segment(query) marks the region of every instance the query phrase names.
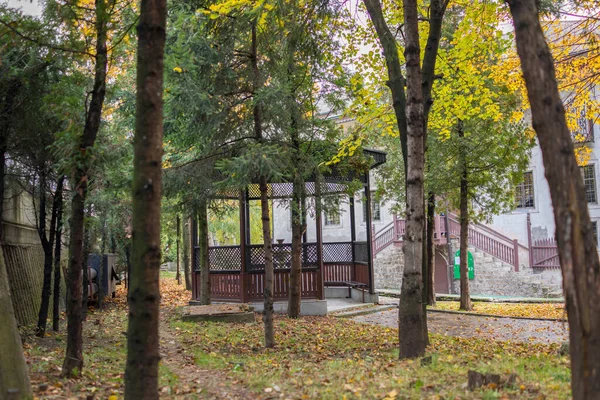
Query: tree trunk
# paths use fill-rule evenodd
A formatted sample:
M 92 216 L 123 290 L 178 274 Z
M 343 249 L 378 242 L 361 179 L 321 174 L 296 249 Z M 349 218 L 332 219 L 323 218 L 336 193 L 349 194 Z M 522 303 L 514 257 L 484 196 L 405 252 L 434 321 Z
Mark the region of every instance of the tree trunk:
M 206 200 L 202 200 L 200 205 L 198 215 L 198 233 L 199 255 L 200 279 L 200 303 L 203 305 L 207 305 L 211 304 L 210 268 L 209 259 L 209 244 L 208 225 L 207 204 Z
M 380 43 L 382 47 L 388 74 L 388 80 L 385 84 L 391 89 L 393 106 L 398 126 L 402 153 L 406 176 L 407 156 L 407 131 L 406 108 L 405 80 L 402 72 L 397 45 L 398 43 L 396 38 L 389 28 L 384 17 L 380 0 L 363 0 L 371 20 L 374 26 Z
M 7 144 L 7 134 L 3 133 L 0 137 L 0 246 L 4 241 L 4 233 L 2 224 L 4 205 L 5 179 L 6 154 Z
M 158 399 L 159 327 L 159 313 L 160 295 L 159 278 L 161 258 L 160 220 L 162 173 L 161 169 L 163 138 L 163 89 L 164 49 L 166 37 L 166 0 L 143 0 L 141 4 L 140 19 L 137 27 L 138 38 L 136 116 L 136 128 L 134 142 L 133 212 L 132 225 L 131 274 L 129 296 L 129 317 L 126 372 L 125 377 L 125 399 Z
M 63 203 L 63 187 L 65 178 L 63 174 L 59 179 L 57 184 L 57 188 L 54 199 L 57 211 L 56 221 L 57 219 L 55 239 L 54 262 L 54 278 L 53 301 L 53 329 L 55 332 L 59 332 L 60 310 L 60 296 L 61 268 L 62 233 Z
M 179 286 L 181 284 L 180 269 L 180 252 L 181 230 L 181 219 L 179 215 L 177 215 L 176 220 L 176 225 L 177 223 L 176 230 L 176 280 Z
M 87 226 L 84 219 L 84 237 L 82 259 L 82 289 L 83 293 L 82 302 L 82 321 L 86 321 L 87 317 L 88 307 L 90 298 L 93 298 L 92 288 L 90 286 L 90 272 L 88 263 L 91 245 L 95 242 L 95 230 L 90 227 L 89 220 Z M 87 215 L 91 215 L 91 207 L 89 204 L 86 213 Z
M 423 310 L 422 285 L 423 228 L 425 223 L 424 208 L 424 143 L 423 139 L 424 133 L 423 97 L 421 86 L 420 51 L 418 27 L 418 17 L 416 0 L 404 0 L 405 31 L 406 43 L 405 53 L 407 76 L 407 102 L 406 113 L 407 117 L 408 137 L 406 216 L 406 234 L 403 248 L 405 261 L 399 310 L 400 358 L 413 358 L 424 355 L 427 340 L 425 333 L 426 318 Z
M 69 251 L 70 255 L 68 275 L 67 314 L 68 325 L 67 330 L 67 346 L 65 359 L 63 363 L 62 372 L 64 376 L 74 376 L 80 373 L 83 367 L 82 340 L 82 272 L 85 264 L 83 254 L 84 220 L 85 199 L 87 194 L 89 158 L 87 154 L 93 147 L 99 130 L 106 88 L 107 60 L 107 9 L 105 0 L 96 0 L 95 4 L 96 26 L 96 48 L 94 84 L 86 117 L 83 134 L 79 146 L 78 156 L 82 156 L 82 161 L 78 163 L 75 169 L 73 183 L 74 193 L 71 204 L 70 240 Z
M 107 234 L 106 217 L 104 215 L 104 221 L 102 225 L 101 238 L 100 262 L 100 266 L 96 280 L 98 288 L 97 299 L 97 307 L 99 310 L 103 310 L 104 294 L 106 289 L 103 284 L 104 280 L 105 262 L 105 257 L 104 257 L 106 249 Z M 89 258 L 84 256 L 84 260 L 87 260 Z
M 166 38 L 166 0 L 142 0 L 140 18 L 137 28 L 138 38 L 136 116 L 136 128 L 134 140 L 133 215 L 132 224 L 131 275 L 129 297 L 129 314 L 127 363 L 125 378 L 125 399 L 158 399 L 159 327 L 159 313 L 160 295 L 159 278 L 161 258 L 160 221 L 163 141 L 163 89 L 164 49 Z
M 460 184 L 460 260 L 459 264 L 460 278 L 460 310 L 468 311 L 472 310 L 472 306 L 470 296 L 468 273 L 468 228 L 469 224 L 468 205 L 468 180 L 467 157 L 466 150 L 464 144 L 464 136 L 463 123 L 459 119 L 458 126 L 459 148 L 461 173 Z
M 39 173 L 39 208 L 37 222 L 38 228 L 38 232 L 44 255 L 43 280 L 41 298 L 40 308 L 38 312 L 38 319 L 36 336 L 40 337 L 44 337 L 46 329 L 46 323 L 48 315 L 49 302 L 51 286 L 52 270 L 52 244 L 48 239 L 46 225 L 47 218 L 46 211 L 47 193 L 46 172 L 42 167 Z
M 183 235 L 183 256 L 184 274 L 185 280 L 186 290 L 192 290 L 191 277 L 191 253 L 192 249 L 191 240 L 191 230 L 192 222 L 189 216 L 184 224 Z
M 427 250 L 427 295 L 428 293 L 427 302 L 428 305 L 435 306 L 436 302 L 435 291 L 435 246 L 433 241 L 435 226 L 435 210 L 436 206 L 435 201 L 435 194 L 429 191 L 427 205 Z
M 265 347 L 270 348 L 275 347 L 274 332 L 274 322 L 273 324 L 274 310 L 273 308 L 274 282 L 273 252 L 272 245 L 270 219 L 267 179 L 261 175 L 260 180 L 261 204 L 262 230 L 263 230 L 264 246 L 265 272 L 264 295 L 264 316 L 265 342 Z
M 304 190 L 304 182 L 297 171 L 294 181 L 293 197 L 291 206 L 292 220 L 292 244 L 291 259 L 290 282 L 290 289 L 288 305 L 288 316 L 291 318 L 299 318 L 301 310 L 301 294 L 302 272 L 302 240 L 306 225 L 303 216 L 303 201 L 305 197 Z
M 0 323 L 0 358 L 0 398 L 25 398 L 32 398 L 32 393 L 25 360 L 23 354 L 22 344 L 13 308 L 11 297 L 7 271 L 3 255 L 2 247 L 0 245 L 0 314 L 2 317 L 2 323 Z
M 275 347 L 273 316 L 274 312 L 273 308 L 274 280 L 273 253 L 271 233 L 271 226 L 268 193 L 268 184 L 267 179 L 263 174 L 259 177 L 262 229 L 263 233 L 265 269 L 264 292 L 264 314 L 263 318 L 265 333 L 265 347 L 270 348 Z M 254 76 L 254 80 L 253 84 L 255 93 L 260 89 L 262 85 L 258 63 L 258 55 L 256 27 L 256 21 L 253 21 L 252 28 L 251 59 Z M 262 107 L 258 100 L 255 99 L 253 114 L 254 118 L 254 133 L 258 141 L 263 141 L 262 122 Z
M 294 166 L 292 200 L 291 204 L 292 224 L 292 238 L 291 261 L 289 294 L 288 303 L 288 317 L 293 318 L 299 318 L 301 311 L 301 297 L 303 254 L 303 236 L 306 230 L 305 209 L 305 183 L 302 169 L 302 152 L 299 135 L 299 125 L 302 117 L 297 103 L 294 78 L 296 74 L 296 61 L 294 56 L 297 48 L 297 39 L 298 30 L 288 36 L 286 49 L 287 55 L 288 102 L 290 118 L 289 130 L 293 148 Z
M 538 16 L 535 0 L 508 0 L 514 23 L 517 46 L 531 106 L 533 126 L 537 134 L 542 152 L 546 176 L 548 180 L 554 213 L 559 256 L 562 270 L 563 286 L 569 323 L 572 383 L 571 387 L 574 400 L 597 399 L 600 391 L 600 343 L 600 263 L 583 184 L 575 156 L 571 136 L 566 123 L 564 107 L 559 94 L 552 57 L 545 40 Z
M 52 284 L 53 252 L 53 248 L 56 232 L 59 202 L 57 196 L 62 194 L 62 188 L 56 190 L 53 201 L 51 215 L 51 221 L 49 231 L 49 239 L 46 230 L 46 203 L 48 187 L 46 183 L 45 172 L 42 172 L 40 178 L 40 193 L 39 226 L 38 230 L 44 253 L 44 263 L 43 282 L 40 307 L 38 315 L 37 336 L 44 337 L 46 331 L 46 327 L 49 309 Z M 61 177 L 56 185 L 62 186 Z

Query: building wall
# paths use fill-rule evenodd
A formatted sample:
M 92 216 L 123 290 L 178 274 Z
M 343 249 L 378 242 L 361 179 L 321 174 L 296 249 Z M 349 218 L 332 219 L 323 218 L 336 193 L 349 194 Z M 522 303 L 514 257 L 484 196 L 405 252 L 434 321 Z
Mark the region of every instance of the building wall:
M 3 239 L 2 248 L 7 269 L 12 300 L 16 318 L 19 325 L 26 325 L 36 323 L 40 305 L 43 280 L 44 254 L 37 231 L 34 204 L 31 198 L 27 193 L 15 190 L 9 186 L 5 193 L 3 213 L 2 219 Z M 53 317 L 51 306 L 49 312 L 49 318 Z M 64 292 L 64 283 L 61 288 Z
M 510 237 L 518 239 L 520 243 L 528 244 L 526 218 L 529 213 L 531 220 L 532 240 L 554 237 L 555 231 L 554 217 L 549 188 L 545 176 L 545 172 L 541 150 L 538 145 L 532 149 L 529 170 L 533 172 L 534 195 L 534 207 L 530 208 L 517 209 L 508 213 L 495 216 L 490 226 Z M 589 203 L 588 207 L 592 221 L 600 221 L 600 195 L 598 181 L 600 177 L 600 126 L 596 124 L 593 131 L 594 141 L 586 144 L 592 151 L 588 165 L 593 166 L 595 177 L 595 185 L 597 201 L 593 203 Z
M 33 245 L 41 245 L 37 231 L 34 204 L 30 196 L 24 192 L 15 190 L 9 186 L 5 190 L 5 195 L 2 218 L 3 234 L 4 241 L 12 244 Z
M 346 242 L 351 240 L 351 225 L 349 197 L 346 195 L 340 195 L 340 223 L 336 225 L 326 225 L 324 216 L 322 216 L 322 230 L 324 242 Z M 276 243 L 278 239 L 283 239 L 285 243 L 290 243 L 292 238 L 291 216 L 291 212 L 288 201 L 282 200 L 273 200 L 273 238 Z M 366 237 L 367 227 L 364 218 L 364 193 L 355 193 L 355 219 L 356 241 L 365 241 Z M 392 203 L 380 203 L 380 219 L 372 221 L 376 232 L 378 232 L 393 220 Z M 314 207 L 314 199 L 307 199 L 309 207 L 307 218 L 307 238 L 308 242 L 316 242 L 316 221 Z

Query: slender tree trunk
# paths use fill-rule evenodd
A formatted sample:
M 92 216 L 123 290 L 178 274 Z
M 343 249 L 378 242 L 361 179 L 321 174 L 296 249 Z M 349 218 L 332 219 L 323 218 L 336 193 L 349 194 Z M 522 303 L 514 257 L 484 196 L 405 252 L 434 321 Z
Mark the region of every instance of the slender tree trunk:
M 392 101 L 400 135 L 399 134 L 405 170 L 405 176 L 407 171 L 407 132 L 406 105 L 405 80 L 402 71 L 399 56 L 397 39 L 390 29 L 386 22 L 384 17 L 380 0 L 363 0 L 371 20 L 374 26 L 380 43 L 382 47 L 388 74 L 388 80 L 386 84 L 390 89 L 392 96 Z
M 425 222 L 424 207 L 424 143 L 423 139 L 424 131 L 423 96 L 421 86 L 420 51 L 418 27 L 418 17 L 416 0 L 404 0 L 405 31 L 406 45 L 405 53 L 407 76 L 407 105 L 406 109 L 408 132 L 408 140 L 407 144 L 408 154 L 406 212 L 406 234 L 404 244 L 404 253 L 405 263 L 399 310 L 400 358 L 414 358 L 424 354 L 427 341 L 424 325 L 426 321 L 423 309 L 422 286 L 423 227 Z
M 107 235 L 106 216 L 104 216 L 104 221 L 102 225 L 101 239 L 100 262 L 100 268 L 97 275 L 96 280 L 98 288 L 97 299 L 97 307 L 99 310 L 103 310 L 104 294 L 106 289 L 103 284 L 104 280 L 104 274 L 106 269 L 107 272 L 107 268 L 105 268 L 105 262 L 109 261 L 105 258 Z M 87 261 L 87 257 L 83 259 Z
M 274 330 L 274 325 L 273 321 L 274 313 L 273 305 L 274 301 L 273 297 L 274 293 L 274 278 L 273 255 L 270 220 L 268 193 L 268 186 L 266 177 L 260 176 L 261 208 L 262 226 L 264 242 L 265 269 L 264 298 L 264 315 L 265 341 L 265 347 L 270 348 L 275 347 Z
M 80 373 L 83 367 L 82 340 L 82 271 L 87 263 L 83 256 L 84 218 L 85 202 L 89 178 L 88 171 L 90 160 L 87 154 L 93 147 L 99 130 L 106 88 L 107 60 L 107 9 L 105 0 L 96 0 L 95 4 L 96 26 L 96 47 L 94 83 L 83 132 L 79 146 L 78 156 L 83 157 L 82 162 L 77 163 L 73 177 L 74 193 L 71 204 L 70 239 L 69 252 L 70 256 L 68 273 L 67 286 L 67 347 L 62 369 L 63 376 L 74 376 Z
M 291 206 L 292 220 L 292 246 L 291 259 L 290 282 L 290 289 L 288 307 L 288 316 L 291 318 L 299 318 L 301 310 L 301 294 L 302 272 L 302 240 L 306 225 L 303 218 L 303 199 L 305 198 L 304 191 L 304 182 L 297 171 L 294 181 L 293 197 Z
M 192 225 L 190 217 L 187 217 L 184 224 L 183 235 L 183 256 L 184 274 L 185 280 L 186 290 L 192 290 L 191 277 L 191 251 L 192 247 L 191 242 L 191 227 Z
M 57 188 L 54 199 L 57 211 L 57 218 L 55 239 L 54 262 L 54 278 L 53 301 L 53 329 L 55 332 L 59 332 L 60 310 L 60 296 L 61 268 L 62 233 L 63 203 L 63 187 L 65 178 L 63 174 L 59 179 L 57 184 Z
M 262 175 L 259 178 L 262 228 L 263 234 L 265 267 L 264 294 L 264 314 L 263 318 L 265 333 L 265 347 L 270 348 L 275 347 L 273 316 L 274 312 L 273 308 L 274 282 L 273 250 L 272 246 L 271 227 L 268 192 L 268 184 L 266 176 Z M 256 28 L 256 21 L 254 21 L 252 27 L 251 61 L 254 75 L 254 88 L 255 94 L 262 86 L 258 62 L 258 54 Z M 258 141 L 263 141 L 262 124 L 262 106 L 256 99 L 253 112 L 254 116 L 254 133 Z
M 52 273 L 52 244 L 48 239 L 46 225 L 47 220 L 46 209 L 47 195 L 46 172 L 42 167 L 39 174 L 39 202 L 38 219 L 37 223 L 38 227 L 38 233 L 44 254 L 43 280 L 41 298 L 40 308 L 38 312 L 37 336 L 44 337 L 46 329 L 46 324 L 48 313 Z
M 86 221 L 84 221 L 84 235 L 82 263 L 82 289 L 83 293 L 82 300 L 82 321 L 86 321 L 89 302 L 90 298 L 93 298 L 93 285 L 91 288 L 89 261 L 89 257 L 91 244 L 95 242 L 95 230 L 90 227 L 89 220 L 86 226 Z M 87 215 L 91 215 L 91 206 L 88 206 L 86 213 Z
M 435 289 L 435 247 L 434 242 L 435 218 L 435 210 L 436 206 L 435 201 L 435 195 L 432 191 L 428 193 L 427 208 L 427 281 L 427 304 L 433 306 L 436 304 Z
M 207 305 L 211 304 L 210 268 L 209 259 L 209 244 L 208 225 L 207 204 L 206 200 L 202 200 L 200 205 L 198 215 L 198 233 L 199 255 L 200 277 L 200 303 L 203 305 Z
M 301 117 L 299 108 L 297 104 L 294 79 L 296 75 L 296 61 L 294 57 L 296 51 L 298 30 L 294 30 L 287 38 L 287 75 L 289 92 L 288 99 L 288 104 L 290 116 L 290 133 L 294 155 L 294 167 L 292 201 L 291 209 L 292 217 L 292 241 L 289 298 L 288 303 L 288 317 L 293 318 L 299 318 L 301 311 L 301 298 L 302 276 L 303 235 L 306 230 L 305 211 L 305 183 L 302 173 L 302 151 L 300 147 L 299 128 Z
M 177 215 L 176 220 L 177 225 L 176 230 L 176 280 L 179 286 L 181 284 L 180 267 L 180 252 L 181 230 L 181 219 L 179 215 Z
M 128 238 L 128 242 L 125 246 L 125 250 L 127 269 L 126 275 L 125 284 L 127 291 L 127 297 L 129 297 L 129 293 L 131 270 L 131 238 Z
M 37 336 L 44 337 L 46 331 L 46 327 L 49 309 L 52 284 L 53 252 L 53 246 L 55 241 L 59 201 L 57 196 L 62 193 L 62 188 L 57 188 L 54 197 L 52 206 L 49 239 L 46 230 L 46 198 L 48 189 L 45 176 L 40 182 L 40 218 L 39 233 L 44 253 L 44 265 L 43 282 L 40 309 L 38 315 Z M 62 185 L 59 178 L 58 184 Z
M 468 204 L 468 180 L 467 157 L 464 141 L 464 134 L 463 123 L 459 119 L 458 126 L 459 148 L 461 173 L 460 184 L 460 261 L 459 265 L 460 277 L 460 310 L 471 311 L 472 307 L 470 296 L 468 273 L 468 229 L 469 225 Z
M 5 180 L 6 156 L 7 142 L 6 144 L 8 133 L 3 131 L 0 137 L 0 246 L 4 241 L 4 233 L 2 223 L 4 204 Z
M 125 399 L 158 399 L 159 327 L 159 312 L 160 294 L 159 279 L 161 256 L 160 225 L 162 173 L 161 169 L 163 137 L 163 89 L 164 49 L 166 38 L 166 19 L 167 11 L 166 0 L 142 0 L 140 16 L 137 28 L 138 38 L 136 116 L 136 128 L 134 140 L 133 214 L 132 225 L 132 266 L 129 296 L 129 308 L 128 345 L 125 379 Z
M 25 360 L 23 354 L 22 344 L 13 308 L 11 297 L 7 271 L 3 255 L 2 247 L 0 245 L 0 314 L 2 317 L 2 323 L 0 323 L 0 361 L 0 398 L 5 399 L 15 398 L 16 399 L 26 399 L 32 397 L 32 393 Z
M 555 218 L 556 234 L 569 324 L 571 361 L 572 393 L 575 400 L 598 399 L 600 391 L 600 318 L 600 264 L 583 184 L 575 156 L 571 136 L 566 123 L 564 107 L 558 90 L 552 56 L 546 43 L 540 23 L 535 0 L 508 0 L 514 23 L 518 54 L 520 58 L 532 112 L 533 126 L 537 134 L 542 152 L 546 177 L 549 184 Z

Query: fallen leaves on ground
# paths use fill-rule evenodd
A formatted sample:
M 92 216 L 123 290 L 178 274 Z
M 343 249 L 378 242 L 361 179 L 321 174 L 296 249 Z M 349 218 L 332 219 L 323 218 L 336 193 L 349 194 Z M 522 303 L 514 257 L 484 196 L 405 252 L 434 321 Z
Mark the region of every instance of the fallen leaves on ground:
M 496 316 L 517 317 L 542 318 L 561 319 L 565 319 L 566 315 L 563 303 L 505 303 L 483 302 L 473 302 L 473 313 L 487 314 Z M 438 301 L 433 309 L 459 311 L 459 302 L 455 301 Z
M 257 397 L 268 395 L 275 397 L 299 399 L 333 399 L 450 398 L 477 399 L 499 393 L 506 398 L 520 399 L 537 398 L 541 392 L 552 398 L 569 398 L 569 377 L 568 360 L 557 355 L 558 345 L 504 342 L 477 338 L 464 339 L 440 335 L 430 335 L 429 360 L 425 364 L 419 360 L 399 361 L 397 357 L 398 329 L 359 323 L 332 317 L 307 317 L 296 319 L 279 316 L 275 317 L 276 349 L 263 349 L 263 330 L 261 318 L 257 315 L 256 324 L 185 323 L 175 319 L 171 319 L 171 327 L 178 330 L 181 343 L 188 353 L 193 354 L 201 368 L 226 370 L 231 378 L 255 391 Z M 516 373 L 526 387 L 536 387 L 535 391 L 522 392 L 518 387 L 494 388 L 488 387 L 472 392 L 465 391 L 468 369 L 507 375 Z
M 243 399 L 375 399 L 496 398 L 533 399 L 543 394 L 553 399 L 569 398 L 569 365 L 567 357 L 559 356 L 557 345 L 504 342 L 477 338 L 463 339 L 441 335 L 430 335 L 429 358 L 425 364 L 419 360 L 398 361 L 398 329 L 330 317 L 307 317 L 296 319 L 279 316 L 275 317 L 276 347 L 268 350 L 263 347 L 263 326 L 260 314 L 256 314 L 256 323 L 242 324 L 180 321 L 175 308 L 187 304 L 190 294 L 170 276 L 161 280 L 161 335 L 160 398 Z M 35 395 L 39 399 L 89 398 L 114 400 L 123 398 L 126 343 L 127 309 L 124 288 L 120 288 L 117 297 L 109 300 L 104 310 L 90 310 L 84 325 L 84 370 L 79 379 L 65 379 L 60 377 L 66 339 L 64 320 L 60 331 L 42 339 L 28 333 L 24 334 L 25 350 Z M 466 391 L 467 373 L 470 368 L 485 373 L 518 374 L 520 387 L 495 389 L 487 387 L 472 392 Z

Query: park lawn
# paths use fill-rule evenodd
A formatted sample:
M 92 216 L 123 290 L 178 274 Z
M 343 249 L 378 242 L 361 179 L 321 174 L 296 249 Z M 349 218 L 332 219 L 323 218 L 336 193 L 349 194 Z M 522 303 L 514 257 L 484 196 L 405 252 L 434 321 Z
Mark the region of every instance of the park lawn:
M 231 379 L 248 387 L 257 394 L 292 399 L 419 398 L 511 398 L 520 399 L 537 398 L 566 399 L 570 397 L 570 377 L 568 358 L 557 355 L 557 345 L 519 344 L 473 339 L 461 339 L 432 334 L 428 354 L 432 358 L 429 364 L 420 360 L 401 361 L 397 359 L 397 330 L 354 322 L 333 317 L 308 317 L 292 320 L 282 316 L 276 318 L 276 349 L 262 349 L 262 324 L 258 315 L 256 324 L 187 323 L 173 318 L 170 325 L 178 330 L 183 346 L 194 354 L 197 362 L 202 368 L 227 370 Z M 519 377 L 516 385 L 495 390 L 490 388 L 471 392 L 466 391 L 467 373 L 471 369 L 486 373 L 496 373 L 506 377 L 515 372 Z
M 516 317 L 544 318 L 559 319 L 566 319 L 566 314 L 563 303 L 505 303 L 483 302 L 473 302 L 473 309 L 471 312 L 476 313 L 493 315 L 497 316 Z M 459 311 L 459 301 L 437 301 L 436 306 L 430 308 L 440 310 Z
M 223 398 L 210 394 L 230 392 L 230 398 L 283 399 L 335 399 L 452 398 L 475 399 L 487 398 L 536 399 L 544 395 L 549 399 L 570 399 L 570 377 L 568 357 L 558 356 L 558 345 L 498 342 L 493 340 L 461 339 L 432 334 L 427 356 L 431 356 L 430 362 L 418 360 L 402 361 L 397 360 L 398 330 L 331 317 L 306 317 L 295 320 L 282 316 L 276 316 L 275 325 L 277 347 L 265 350 L 262 346 L 263 329 L 260 315 L 256 314 L 256 324 L 197 323 L 180 321 L 176 307 L 186 304 L 190 294 L 169 277 L 161 279 L 162 306 L 160 384 L 161 398 Z M 125 294 L 121 287 L 116 299 L 111 299 L 103 311 L 90 310 L 84 326 L 84 371 L 79 379 L 65 379 L 60 376 L 66 341 L 64 320 L 59 333 L 50 332 L 46 338 L 35 338 L 28 330 L 24 332 L 25 351 L 35 396 L 39 398 L 85 398 L 94 395 L 96 399 L 119 399 L 123 398 L 127 321 Z M 470 392 L 465 389 L 469 369 L 506 376 L 514 372 L 519 377 L 514 387 L 488 388 Z

